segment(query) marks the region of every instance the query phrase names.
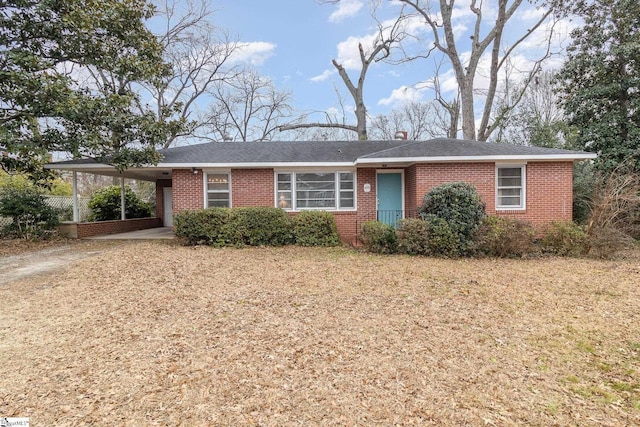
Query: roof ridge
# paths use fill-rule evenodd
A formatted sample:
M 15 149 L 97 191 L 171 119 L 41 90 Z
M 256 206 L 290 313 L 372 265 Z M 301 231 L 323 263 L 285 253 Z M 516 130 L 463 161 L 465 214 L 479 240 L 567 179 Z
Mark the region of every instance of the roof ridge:
M 375 155 L 397 149 L 398 148 L 412 145 L 425 142 L 429 142 L 428 141 L 424 141 L 414 140 L 414 141 L 406 143 L 407 144 L 401 144 L 382 150 L 369 153 L 363 156 L 364 157 L 372 156 Z

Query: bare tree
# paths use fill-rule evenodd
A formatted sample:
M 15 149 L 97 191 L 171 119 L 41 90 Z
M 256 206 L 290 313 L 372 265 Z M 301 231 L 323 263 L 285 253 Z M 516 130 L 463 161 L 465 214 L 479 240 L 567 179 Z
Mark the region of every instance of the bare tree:
M 505 65 L 506 61 L 527 38 L 552 17 L 553 9 L 549 8 L 542 11 L 536 21 L 518 36 L 510 46 L 503 46 L 503 36 L 508 24 L 522 4 L 523 0 L 497 0 L 495 21 L 483 35 L 483 29 L 487 23 L 483 19 L 483 1 L 471 0 L 468 8 L 475 18 L 469 52 L 462 53 L 459 46 L 461 42 L 454 37 L 455 25 L 452 20 L 455 0 L 439 0 L 439 13 L 436 13 L 432 0 L 399 0 L 403 5 L 410 6 L 425 23 L 429 29 L 433 39 L 432 44 L 421 57 L 430 56 L 433 51 L 439 51 L 447 58 L 453 69 L 458 87 L 462 120 L 462 134 L 465 139 L 486 140 L 497 126 L 497 120 L 490 121 L 498 86 L 498 75 Z M 484 95 L 484 103 L 480 120 L 480 125 L 476 133 L 474 99 L 477 94 L 475 90 L 474 83 L 481 61 L 486 52 L 490 53 L 488 69 L 489 86 Z M 546 50 L 534 63 L 524 80 L 528 84 L 540 69 L 541 62 L 550 56 L 551 35 L 549 36 Z M 498 116 L 505 115 L 512 106 L 504 106 L 508 109 L 499 112 Z M 539 7 L 546 7 L 545 3 Z M 517 31 L 514 27 L 511 31 Z M 444 105 L 445 109 L 450 110 Z
M 165 143 L 164 148 L 171 146 L 177 138 L 188 136 L 202 137 L 199 132 L 207 126 L 203 111 L 200 106 L 212 102 L 208 91 L 215 83 L 235 77 L 239 71 L 232 63 L 232 56 L 240 47 L 239 43 L 231 39 L 225 31 L 214 25 L 211 21 L 214 12 L 208 0 L 157 0 L 158 15 L 156 19 L 162 21 L 162 30 L 157 34 L 164 48 L 165 59 L 172 67 L 171 74 L 167 80 L 157 82 L 153 86 L 147 87 L 155 104 L 155 113 L 159 121 L 170 119 L 183 122 L 187 125 L 180 131 L 173 133 Z
M 206 121 L 214 136 L 206 139 L 219 140 L 258 141 L 271 140 L 284 121 L 288 120 L 291 114 L 291 93 L 277 90 L 270 79 L 261 76 L 254 70 L 248 70 L 229 80 L 216 82 L 208 91 L 214 100 L 210 108 Z
M 356 124 L 336 123 L 329 122 L 323 123 L 319 122 L 309 123 L 297 123 L 281 126 L 280 131 L 304 128 L 337 128 L 355 132 L 360 140 L 368 140 L 367 125 L 367 110 L 364 100 L 364 88 L 366 76 L 370 66 L 374 63 L 389 58 L 393 46 L 398 43 L 406 36 L 403 25 L 403 18 L 402 16 L 389 25 L 377 21 L 378 33 L 371 48 L 365 48 L 362 43 L 358 44 L 359 57 L 361 65 L 357 80 L 353 80 L 342 64 L 338 63 L 336 59 L 332 59 L 332 64 L 337 71 L 353 100 L 355 107 Z M 375 20 L 375 6 L 372 14 Z M 327 3 L 336 1 L 331 0 Z
M 411 102 L 403 105 L 401 109 L 392 110 L 390 114 L 386 115 L 379 115 L 373 118 L 371 122 L 371 134 L 374 139 L 381 139 L 383 140 L 394 139 L 396 132 L 400 130 L 407 132 L 407 139 L 412 140 L 422 140 L 447 136 L 448 125 L 444 126 L 437 113 L 438 108 L 438 104 L 431 102 Z

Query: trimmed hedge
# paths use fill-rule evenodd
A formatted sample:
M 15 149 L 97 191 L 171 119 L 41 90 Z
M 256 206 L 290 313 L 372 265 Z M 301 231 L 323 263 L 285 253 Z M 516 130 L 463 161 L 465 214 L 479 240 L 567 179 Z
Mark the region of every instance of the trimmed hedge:
M 230 209 L 230 215 L 229 222 L 222 227 L 223 234 L 229 241 L 228 243 L 235 246 L 281 246 L 295 242 L 294 241 L 292 221 L 289 215 L 281 209 L 273 207 L 241 207 Z
M 273 207 L 240 207 L 238 208 L 213 208 L 180 212 L 174 216 L 175 233 L 185 245 L 208 245 L 216 247 L 229 246 L 279 246 L 296 243 L 303 246 L 336 246 L 339 242 L 335 218 L 330 212 L 316 211 L 304 211 L 299 213 L 293 218 L 287 213 L 281 209 Z
M 217 247 L 226 246 L 281 246 L 294 242 L 292 222 L 288 214 L 281 209 L 268 207 L 245 207 L 241 208 L 212 208 L 193 211 L 181 211 L 174 217 L 175 233 L 186 245 L 208 245 Z
M 301 246 L 335 246 L 339 244 L 339 238 L 335 218 L 332 213 L 324 211 L 301 211 L 293 217 L 293 233 L 295 237 L 295 243 Z
M 191 211 L 181 211 L 174 216 L 175 235 L 182 240 L 185 245 L 209 245 L 219 247 L 229 244 L 230 239 L 226 234 L 225 226 L 231 221 L 230 209 L 226 208 L 211 208 Z

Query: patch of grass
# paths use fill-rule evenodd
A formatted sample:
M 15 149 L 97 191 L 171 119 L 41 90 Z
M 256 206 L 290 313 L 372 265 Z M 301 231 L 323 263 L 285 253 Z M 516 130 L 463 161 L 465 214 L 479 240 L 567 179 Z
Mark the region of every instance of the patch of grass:
M 631 393 L 637 391 L 635 390 L 640 390 L 640 384 L 636 383 L 616 382 L 612 382 L 609 384 L 611 388 L 617 391 L 623 392 L 627 392 Z
M 550 401 L 545 407 L 545 412 L 549 415 L 554 416 L 558 414 L 560 409 L 562 406 L 561 402 L 555 401 Z
M 576 345 L 578 349 L 587 353 L 594 354 L 595 352 L 593 345 L 589 342 L 580 340 Z

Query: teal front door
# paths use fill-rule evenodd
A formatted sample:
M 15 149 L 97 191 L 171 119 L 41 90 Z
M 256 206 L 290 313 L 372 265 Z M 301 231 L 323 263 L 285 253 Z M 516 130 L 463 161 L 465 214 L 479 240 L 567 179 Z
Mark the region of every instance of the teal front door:
M 392 173 L 377 173 L 377 220 L 390 225 L 396 226 L 398 219 L 403 218 L 403 201 L 402 174 L 398 172 Z

